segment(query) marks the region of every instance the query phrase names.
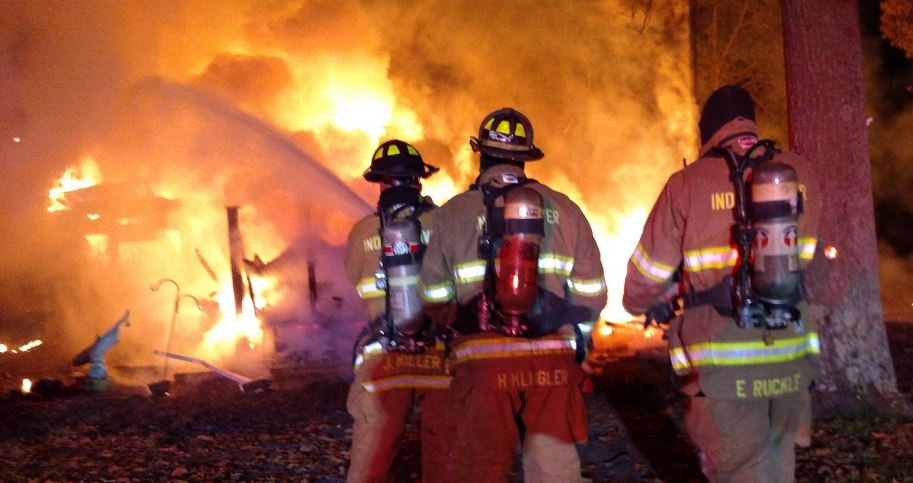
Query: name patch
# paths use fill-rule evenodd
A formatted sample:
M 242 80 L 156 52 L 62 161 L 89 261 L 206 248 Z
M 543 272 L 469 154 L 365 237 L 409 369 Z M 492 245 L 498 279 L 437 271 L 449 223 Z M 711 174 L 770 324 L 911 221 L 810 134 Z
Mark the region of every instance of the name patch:
M 523 371 L 517 372 L 502 372 L 497 375 L 498 389 L 513 389 L 528 388 L 536 386 L 560 386 L 567 385 L 568 381 L 568 371 L 565 369 L 558 369 L 554 370 Z
M 442 369 L 442 356 L 434 354 L 389 354 L 384 358 L 383 370 L 386 372 L 399 371 L 403 369 L 414 369 L 437 370 Z
M 736 380 L 736 395 L 740 398 L 748 398 L 750 393 L 750 397 L 755 398 L 767 398 L 774 397 L 786 394 L 796 393 L 803 389 L 801 383 L 801 373 L 796 373 L 789 376 L 779 378 L 747 380 L 743 379 Z

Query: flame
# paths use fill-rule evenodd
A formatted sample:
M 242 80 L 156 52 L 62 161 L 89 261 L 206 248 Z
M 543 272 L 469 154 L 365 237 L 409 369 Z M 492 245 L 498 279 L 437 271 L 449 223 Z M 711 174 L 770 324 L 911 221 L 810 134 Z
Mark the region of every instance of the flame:
M 129 274 L 139 285 L 146 286 L 149 279 L 159 278 L 162 270 L 179 270 L 182 292 L 207 293 L 215 276 L 229 272 L 227 256 L 220 257 L 225 251 L 227 238 L 212 237 L 214 232 L 224 232 L 225 209 L 223 200 L 207 193 L 200 194 L 198 185 L 184 188 L 180 179 L 164 179 L 153 187 L 153 194 L 162 197 L 163 192 L 193 206 L 171 216 L 179 229 L 165 229 L 153 239 L 114 242 L 109 233 L 93 233 L 84 236 L 88 246 L 87 254 L 106 261 L 119 261 L 123 267 L 129 266 Z M 188 349 L 205 359 L 218 360 L 232 356 L 240 342 L 251 348 L 261 346 L 264 338 L 263 324 L 249 297 L 245 297 L 241 315 L 235 315 L 234 297 L 230 279 L 223 275 L 221 287 L 216 296 L 219 308 L 216 323 L 204 332 L 201 317 L 208 317 L 193 310 L 184 310 L 180 324 L 176 325 L 176 331 L 198 331 L 203 339 L 195 349 Z M 240 209 L 245 245 L 248 250 L 269 259 L 281 253 L 289 244 L 279 236 L 274 225 L 262 217 L 254 207 L 246 205 Z M 102 178 L 96 160 L 86 155 L 79 165 L 68 168 L 55 187 L 48 190 L 54 205 L 47 210 L 53 212 L 67 209 L 65 194 L 97 184 Z M 275 277 L 254 277 L 252 281 L 255 300 L 260 310 L 281 303 L 285 295 Z M 215 254 L 211 261 L 216 267 L 211 277 L 194 263 L 178 265 L 187 243 L 192 243 L 204 253 Z M 24 352 L 43 343 L 38 339 L 11 351 L 8 345 L 0 345 L 0 353 Z M 85 214 L 89 221 L 96 221 L 105 216 L 103 212 Z M 328 229 L 323 232 L 344 237 L 342 229 Z M 121 217 L 116 223 L 121 226 L 130 225 L 130 220 Z M 168 323 L 166 319 L 159 322 L 164 326 Z M 190 318 L 197 318 L 195 325 Z
M 31 393 L 32 383 L 31 379 L 25 378 L 22 380 L 21 387 L 21 391 L 23 394 L 27 394 Z
M 293 85 L 277 100 L 272 114 L 274 122 L 292 131 L 310 131 L 318 134 L 317 138 L 328 158 L 323 161 L 346 181 L 357 179 L 382 137 L 397 137 L 412 141 L 420 140 L 423 136 L 423 129 L 415 112 L 399 104 L 388 76 L 389 58 L 376 55 L 334 56 L 325 53 L 319 59 L 288 56 L 283 57 L 295 77 Z M 352 163 L 352 158 L 365 161 Z M 345 159 L 337 159 L 337 155 L 345 155 Z
M 261 344 L 264 338 L 264 330 L 250 297 L 245 297 L 242 303 L 242 314 L 236 314 L 233 288 L 230 282 L 220 290 L 218 297 L 221 319 L 204 336 L 201 349 L 207 356 L 221 358 L 229 357 L 236 352 L 239 343 L 245 344 L 248 348 L 253 349 Z M 270 292 L 262 286 L 257 287 L 255 283 L 255 293 L 261 296 L 260 300 L 267 300 L 267 305 L 276 299 L 264 296 Z M 272 279 L 273 285 L 276 280 Z
M 49 189 L 50 204 L 46 210 L 50 212 L 55 212 L 67 209 L 66 202 L 66 193 L 96 185 L 101 181 L 101 177 L 99 168 L 93 157 L 87 155 L 83 157 L 79 166 L 67 168 L 58 181 L 56 186 Z
M 151 75 L 215 91 L 219 85 L 204 75 L 224 53 L 248 59 L 278 59 L 289 79 L 264 87 L 246 84 L 244 71 L 226 77 L 237 90 L 224 92 L 229 101 L 295 139 L 306 150 L 373 205 L 376 193 L 359 178 L 380 140 L 396 137 L 416 144 L 426 139 L 445 145 L 453 159 L 427 160 L 446 169 L 423 181 L 424 191 L 440 205 L 465 188 L 466 179 L 478 164 L 464 140 L 476 126 L 464 124 L 467 116 L 478 119 L 484 112 L 463 115 L 466 109 L 481 109 L 495 98 L 488 92 L 471 93 L 489 84 L 468 82 L 466 88 L 435 96 L 432 90 L 450 87 L 418 79 L 411 86 L 396 51 L 355 34 L 326 41 L 314 30 L 314 39 L 282 38 L 283 28 L 293 28 L 306 17 L 293 15 L 304 6 L 274 4 L 274 8 L 212 10 L 201 3 L 187 7 L 184 20 L 210 21 L 221 26 L 210 33 L 204 28 L 185 33 L 177 29 L 158 41 L 159 51 L 148 52 L 156 65 Z M 564 135 L 572 128 L 584 146 L 595 143 L 592 160 L 579 160 L 589 166 L 613 154 L 626 161 L 613 163 L 599 179 L 585 179 L 558 162 L 536 177 L 575 200 L 587 215 L 600 248 L 609 292 L 608 304 L 600 315 L 603 320 L 626 321 L 633 319 L 620 304 L 627 261 L 637 242 L 648 210 L 662 181 L 644 173 L 664 173 L 658 162 L 676 159 L 694 150 L 696 112 L 690 97 L 691 73 L 682 67 L 690 57 L 687 29 L 679 32 L 681 51 L 669 48 L 655 59 L 662 67 L 652 95 L 643 94 L 659 113 L 638 111 L 635 100 L 621 99 L 633 112 L 619 111 L 605 119 L 626 119 L 649 130 L 649 136 L 631 138 L 627 145 L 643 145 L 617 152 L 595 138 L 622 137 L 626 132 L 596 114 L 606 99 L 587 91 L 580 96 L 579 118 L 569 119 Z M 130 270 L 143 286 L 173 271 L 187 292 L 202 294 L 218 289 L 219 320 L 205 334 L 198 350 L 214 356 L 232 353 L 240 340 L 256 346 L 263 342 L 263 325 L 248 297 L 240 315 L 236 315 L 231 285 L 223 282 L 227 271 L 223 232 L 225 198 L 238 186 L 222 184 L 229 176 L 222 172 L 211 173 L 212 187 L 195 180 L 176 179 L 174 172 L 149 181 L 156 196 L 190 202 L 172 221 L 182 228 L 168 238 L 156 240 L 151 251 L 132 250 L 116 237 L 103 234 L 86 236 L 94 255 L 113 258 L 133 253 Z M 247 254 L 269 259 L 288 246 L 295 231 L 276 232 L 286 221 L 242 219 Z M 101 182 L 101 175 L 93 158 L 84 156 L 79 167 L 69 168 L 50 192 L 50 212 L 67 209 L 66 193 Z M 344 241 L 353 221 L 327 207 L 307 229 L 334 244 Z M 276 280 L 257 278 L 254 286 L 258 308 L 267 307 L 283 297 Z M 172 246 L 197 248 L 213 266 L 209 278 L 195 260 L 188 266 L 180 266 Z M 374 18 L 365 23 L 351 16 L 337 20 L 342 29 L 329 28 L 329 32 L 371 32 Z M 468 64 L 465 72 L 447 56 L 442 56 L 440 67 L 454 70 L 453 80 L 468 79 L 476 67 Z M 562 137 L 556 119 L 540 138 L 551 157 L 547 142 Z M 110 221 L 102 212 L 85 215 L 98 226 Z M 624 194 L 604 194 L 604 184 L 623 187 Z M 242 216 L 258 217 L 251 206 L 243 206 Z M 585 136 L 594 125 L 605 131 L 598 136 Z M 460 50 L 462 35 L 454 35 L 454 51 Z M 541 109 L 549 100 L 526 102 Z M 535 95 L 521 90 L 518 102 Z M 664 22 L 653 22 L 651 28 L 662 28 Z M 122 159 L 120 165 L 131 166 L 131 159 Z M 639 166 L 616 176 L 626 166 Z M 665 31 L 658 35 L 664 39 L 673 34 Z M 502 102 L 515 102 L 512 94 Z M 112 223 L 130 224 L 126 219 Z
M 30 350 L 43 344 L 43 340 L 37 339 L 31 341 L 16 348 L 10 349 L 9 345 L 0 343 L 0 354 L 9 353 L 13 354 L 20 353 L 28 352 Z
M 106 254 L 108 249 L 108 235 L 102 234 L 91 234 L 89 235 L 85 235 L 85 238 L 91 248 L 91 254 L 102 259 Z

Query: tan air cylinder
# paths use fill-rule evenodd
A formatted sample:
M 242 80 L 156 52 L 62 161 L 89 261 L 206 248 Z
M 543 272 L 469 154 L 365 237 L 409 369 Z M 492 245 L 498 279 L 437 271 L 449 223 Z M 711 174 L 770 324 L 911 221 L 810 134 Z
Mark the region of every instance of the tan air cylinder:
M 799 300 L 800 271 L 799 262 L 799 184 L 795 170 L 788 164 L 777 161 L 769 161 L 756 168 L 752 175 L 750 192 L 751 200 L 751 222 L 754 235 L 751 264 L 751 285 L 761 301 L 773 305 L 791 305 Z
M 404 335 L 412 335 L 423 329 L 422 303 L 418 289 L 420 277 L 420 240 L 417 225 L 406 219 L 396 219 L 386 224 L 382 234 L 383 252 L 382 256 L 387 279 L 387 289 L 389 300 L 389 316 L 396 329 Z

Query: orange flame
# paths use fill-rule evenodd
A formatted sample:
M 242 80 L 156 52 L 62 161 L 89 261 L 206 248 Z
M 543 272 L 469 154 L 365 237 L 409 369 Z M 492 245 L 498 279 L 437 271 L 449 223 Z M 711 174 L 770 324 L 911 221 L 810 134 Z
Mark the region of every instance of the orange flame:
M 50 212 L 55 212 L 67 209 L 66 202 L 66 193 L 96 185 L 101 181 L 101 177 L 99 168 L 95 160 L 91 156 L 87 155 L 82 158 L 81 164 L 77 167 L 73 167 L 67 168 L 55 186 L 49 189 L 50 204 L 46 210 Z
M 246 297 L 242 303 L 242 314 L 236 314 L 234 296 L 232 286 L 229 282 L 218 294 L 218 301 L 222 319 L 205 334 L 201 348 L 204 353 L 211 357 L 223 358 L 231 356 L 236 350 L 239 343 L 246 344 L 249 349 L 254 349 L 262 343 L 264 338 L 264 332 L 261 320 L 257 316 L 256 310 L 250 298 Z M 261 287 L 258 291 L 262 295 L 266 292 Z
M 387 76 L 389 58 L 366 54 L 344 57 L 327 54 L 318 59 L 288 56 L 284 58 L 294 76 L 294 88 L 288 89 L 275 103 L 277 107 L 272 114 L 274 122 L 292 131 L 309 131 L 317 134 L 317 138 L 328 158 L 323 161 L 345 181 L 356 179 L 364 169 L 364 163 L 352 163 L 351 159 L 368 160 L 382 137 L 399 137 L 413 142 L 423 137 L 423 129 L 415 112 L 397 103 L 392 81 Z M 315 75 L 315 64 L 322 66 L 322 72 Z
M 9 353 L 13 354 L 26 352 L 30 350 L 43 344 L 43 340 L 37 339 L 39 340 L 33 340 L 16 348 L 15 347 L 11 349 L 7 344 L 0 343 L 0 354 Z

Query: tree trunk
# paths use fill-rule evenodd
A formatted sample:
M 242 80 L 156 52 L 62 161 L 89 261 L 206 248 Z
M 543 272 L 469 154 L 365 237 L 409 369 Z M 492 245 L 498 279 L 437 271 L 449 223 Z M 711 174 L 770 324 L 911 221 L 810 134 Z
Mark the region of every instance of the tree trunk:
M 858 403 L 868 407 L 885 408 L 884 403 L 898 404 L 895 376 L 882 317 L 877 269 L 878 265 L 863 86 L 862 54 L 857 1 L 850 0 L 782 0 L 782 17 L 786 66 L 789 129 L 791 149 L 807 159 L 818 178 L 823 205 L 816 258 L 805 274 L 811 306 L 805 315 L 817 322 L 822 348 L 818 398 L 827 412 L 859 408 Z M 830 259 L 822 257 L 822 248 L 831 245 L 838 249 L 838 257 Z

